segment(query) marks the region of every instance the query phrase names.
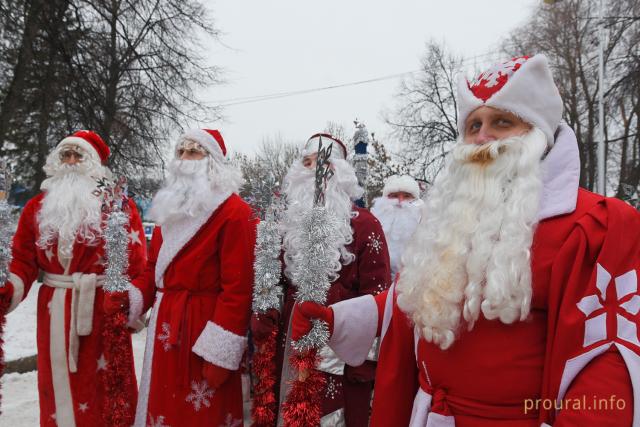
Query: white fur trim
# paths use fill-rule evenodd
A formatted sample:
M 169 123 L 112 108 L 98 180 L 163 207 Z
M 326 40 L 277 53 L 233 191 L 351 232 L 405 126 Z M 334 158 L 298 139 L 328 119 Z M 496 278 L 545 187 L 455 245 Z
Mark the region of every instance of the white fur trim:
M 151 380 L 153 358 L 156 336 L 157 319 L 159 310 L 163 295 L 162 293 L 156 293 L 156 299 L 152 309 L 150 321 L 147 331 L 146 343 L 144 357 L 142 373 L 135 419 L 134 427 L 146 427 L 147 414 Z
M 418 390 L 414 399 L 410 421 L 409 426 L 412 427 L 423 427 L 427 425 L 428 418 L 431 406 L 432 396 L 424 391 L 422 388 L 418 388 Z
M 580 166 L 580 160 L 576 136 L 572 129 L 564 123 L 559 126 L 555 144 L 541 163 L 543 185 L 538 216 L 539 221 L 556 216 L 573 212 L 576 208 L 579 184 Z
M 558 90 L 555 84 L 545 55 L 539 54 L 530 58 L 516 71 L 509 78 L 502 88 L 495 93 L 485 102 L 475 97 L 469 88 L 466 80 L 458 79 L 458 130 L 460 135 L 464 135 L 464 127 L 466 119 L 470 113 L 481 105 L 483 105 L 511 112 L 515 114 L 525 121 L 541 129 L 544 133 L 550 147 L 554 142 L 554 134 L 562 118 L 563 104 Z
M 383 196 L 386 197 L 391 193 L 400 192 L 406 192 L 412 195 L 416 199 L 420 197 L 420 189 L 418 184 L 416 180 L 411 177 L 407 175 L 394 175 L 387 178 L 384 185 L 383 192 Z
M 136 286 L 130 285 L 128 293 L 129 301 L 129 305 L 128 326 L 138 332 L 140 330 L 144 327 L 144 323 L 140 324 L 141 320 L 142 312 L 144 304 L 143 296 L 141 292 Z
M 323 416 L 320 420 L 320 427 L 345 427 L 346 423 L 344 411 L 344 408 L 342 408 Z
M 208 321 L 205 327 L 192 348 L 192 351 L 207 361 L 220 367 L 231 370 L 238 370 L 247 342 L 247 338 L 233 333 L 210 321 Z
M 396 281 L 394 281 L 388 291 L 385 303 L 380 337 L 382 342 L 390 325 L 392 319 L 393 311 L 394 298 Z
M 65 332 L 65 300 L 67 289 L 62 288 L 58 288 L 54 290 L 50 303 L 50 344 L 49 348 L 51 365 L 53 391 L 56 411 L 56 421 L 58 426 L 75 427 L 75 417 L 68 370 L 68 361 L 66 347 Z
M 328 345 L 324 345 L 318 352 L 320 358 L 320 362 L 316 369 L 323 372 L 336 375 L 343 375 L 344 371 L 345 364 Z
M 9 273 L 8 281 L 13 285 L 13 291 L 11 301 L 8 311 L 9 312 L 13 311 L 18 305 L 22 301 L 24 294 L 24 283 L 22 279 L 17 275 L 13 273 Z
M 85 139 L 75 136 L 69 136 L 60 141 L 56 149 L 60 149 L 63 147 L 68 145 L 72 146 L 76 146 L 80 147 L 83 151 L 94 158 L 97 162 L 102 162 L 99 154 L 95 147 Z
M 194 218 L 186 218 L 170 224 L 164 224 L 161 229 L 163 241 L 158 255 L 155 272 L 155 277 L 157 288 L 164 288 L 163 279 L 164 273 L 169 265 L 177 254 L 195 235 L 200 229 L 210 218 L 223 202 L 227 200 L 231 193 L 225 193 L 218 196 L 212 203 L 210 210 L 199 216 Z
M 342 301 L 330 306 L 334 313 L 334 324 L 333 333 L 328 344 L 343 361 L 352 366 L 360 366 L 366 359 L 376 337 L 378 318 L 378 309 L 374 297 L 370 295 L 363 296 Z
M 201 129 L 190 129 L 183 133 L 178 140 L 180 142 L 185 139 L 189 139 L 194 141 L 200 144 L 204 148 L 211 154 L 220 156 L 224 158 L 225 157 L 220 146 L 217 141 L 212 135 L 205 131 Z

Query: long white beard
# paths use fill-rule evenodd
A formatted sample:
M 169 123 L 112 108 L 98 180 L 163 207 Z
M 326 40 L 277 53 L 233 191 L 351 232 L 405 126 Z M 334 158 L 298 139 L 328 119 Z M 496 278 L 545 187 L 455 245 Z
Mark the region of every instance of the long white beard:
M 446 168 L 440 175 L 426 198 L 425 215 L 402 258 L 403 267 L 398 284 L 398 304 L 413 320 L 420 329 L 425 339 L 446 350 L 454 341 L 463 316 L 468 328 L 472 328 L 481 311 L 486 319 L 499 319 L 506 324 L 525 319 L 529 313 L 532 293 L 531 282 L 530 249 L 537 218 L 542 187 L 540 161 L 546 147 L 546 138 L 540 130 L 535 128 L 524 136 L 495 141 L 481 146 L 459 143 L 454 148 Z
M 37 216 L 39 231 L 37 246 L 43 249 L 50 248 L 57 240 L 58 244 L 58 252 L 65 258 L 71 258 L 73 249 L 73 243 L 78 242 L 90 246 L 95 246 L 101 241 L 102 233 L 102 214 L 100 198 L 93 194 L 97 187 L 97 179 L 110 176 L 110 172 L 96 160 L 87 155 L 81 163 L 70 165 L 60 163 L 56 149 L 48 158 L 44 169 L 50 177 L 43 181 L 41 188 L 45 192 L 41 208 Z
M 385 238 L 388 246 L 392 272 L 394 274 L 399 271 L 401 264 L 401 257 L 420 220 L 424 203 L 421 199 L 409 200 L 402 201 L 386 197 L 379 197 L 374 202 L 371 211 L 381 223 L 385 234 Z
M 164 185 L 154 197 L 149 212 L 149 217 L 161 225 L 178 221 L 187 218 L 194 218 L 206 214 L 210 214 L 212 210 L 220 201 L 220 196 L 227 195 L 237 191 L 242 181 L 242 177 L 239 171 L 227 163 L 219 163 L 208 157 L 200 160 L 185 160 L 173 159 L 169 165 L 168 170 L 169 174 Z
M 300 251 L 301 241 L 306 238 L 302 223 L 309 214 L 313 206 L 315 178 L 315 170 L 306 168 L 299 162 L 294 162 L 284 180 L 284 191 L 288 204 L 280 225 L 283 236 L 283 243 L 285 254 L 285 273 L 291 278 L 296 268 L 293 260 Z M 338 261 L 345 265 L 353 262 L 355 256 L 347 250 L 346 246 L 353 241 L 353 232 L 350 221 L 354 214 L 352 207 L 352 200 L 362 196 L 363 190 L 358 185 L 355 171 L 347 161 L 338 159 L 331 159 L 335 174 L 329 179 L 325 193 L 325 206 L 337 218 L 340 225 L 337 233 L 342 238 L 334 240 L 333 251 Z M 336 262 L 335 274 L 340 270 L 340 263 Z

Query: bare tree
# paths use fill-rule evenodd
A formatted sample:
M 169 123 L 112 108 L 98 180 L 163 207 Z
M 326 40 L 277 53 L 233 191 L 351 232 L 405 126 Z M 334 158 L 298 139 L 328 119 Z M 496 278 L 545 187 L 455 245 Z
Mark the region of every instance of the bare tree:
M 462 67 L 462 59 L 448 53 L 443 45 L 430 41 L 426 47 L 426 52 L 421 61 L 421 70 L 415 75 L 404 80 L 396 96 L 399 107 L 391 114 L 386 116 L 386 121 L 393 129 L 393 136 L 400 142 L 401 150 L 397 155 L 400 163 L 404 165 L 411 175 L 428 183 L 432 182 L 442 167 L 445 156 L 458 135 L 457 129 L 456 78 Z

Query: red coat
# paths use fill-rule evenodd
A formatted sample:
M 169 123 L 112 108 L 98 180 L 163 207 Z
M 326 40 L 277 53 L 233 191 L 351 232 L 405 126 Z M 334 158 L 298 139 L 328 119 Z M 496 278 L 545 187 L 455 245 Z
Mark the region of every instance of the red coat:
M 332 283 L 328 293 L 327 304 L 332 304 L 363 295 L 376 295 L 386 290 L 391 282 L 390 262 L 384 233 L 380 223 L 368 210 L 353 207 L 357 215 L 350 221 L 353 232 L 353 242 L 346 247 L 356 257 L 352 263 L 343 266 L 339 273 L 339 278 Z M 323 401 L 323 416 L 334 414 L 334 418 L 324 418 L 329 424 L 345 416 L 338 413 L 350 401 L 354 401 L 353 410 L 346 411 L 359 414 L 352 417 L 347 413 L 347 425 L 366 425 L 369 412 L 370 395 L 375 366 L 372 364 L 366 387 L 358 386 L 358 384 L 347 384 L 343 376 L 345 369 L 351 369 L 326 347 L 321 351 L 322 359 L 319 369 L 325 373 L 327 386 L 321 397 Z M 287 332 L 291 314 L 295 301 L 296 286 L 292 285 L 283 273 L 281 283 L 285 292 L 285 302 L 280 327 L 281 331 L 278 358 L 279 369 L 285 362 L 284 348 L 290 341 Z M 353 418 L 354 422 L 348 422 Z
M 38 384 L 41 426 L 102 426 L 101 413 L 104 394 L 102 379 L 104 370 L 110 369 L 108 360 L 104 360 L 102 334 L 104 293 L 101 287 L 95 288 L 90 274 L 101 275 L 104 271 L 104 255 L 103 244 L 92 247 L 76 243 L 73 249 L 73 257 L 65 270 L 58 258 L 56 245 L 44 251 L 36 246 L 39 235 L 37 217 L 44 194 L 40 194 L 29 201 L 22 212 L 12 246 L 12 258 L 9 280 L 14 287 L 12 308 L 25 298 L 32 284 L 41 272 L 45 273 L 44 284 L 39 291 L 37 309 Z M 143 270 L 146 258 L 146 248 L 141 220 L 133 202 L 129 201 L 130 222 L 129 267 L 128 276 L 135 279 Z M 84 298 L 92 292 L 75 291 L 61 287 L 52 287 L 56 279 L 62 281 L 65 287 L 80 286 L 96 289 L 92 304 Z M 129 396 L 132 407 L 136 404 L 137 395 L 135 373 L 131 370 L 133 381 Z M 74 291 L 79 302 L 77 312 L 71 310 Z M 52 275 L 66 275 L 65 279 Z M 85 276 L 82 280 L 76 272 Z M 76 321 L 72 323 L 72 314 Z M 75 275 L 75 282 L 70 278 Z
M 253 274 L 253 256 L 257 221 L 250 208 L 237 194 L 222 198 L 216 208 L 199 218 L 193 218 L 169 229 L 156 228 L 152 238 L 149 261 L 144 275 L 133 283 L 140 292 L 132 291 L 131 311 L 137 313 L 145 312 L 153 305 L 147 336 L 147 343 L 135 425 L 205 426 L 242 421 L 242 410 L 241 378 L 238 370 L 245 348 L 250 309 Z M 216 390 L 211 389 L 202 375 L 203 360 L 234 371 L 229 379 Z

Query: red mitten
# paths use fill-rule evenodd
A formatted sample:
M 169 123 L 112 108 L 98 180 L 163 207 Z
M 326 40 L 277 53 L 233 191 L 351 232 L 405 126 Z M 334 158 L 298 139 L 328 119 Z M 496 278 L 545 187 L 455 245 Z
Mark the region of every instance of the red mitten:
M 9 307 L 10 305 L 14 290 L 13 284 L 11 282 L 7 281 L 4 286 L 0 288 L 0 306 Z
M 103 310 L 105 314 L 110 315 L 114 314 L 120 311 L 124 312 L 128 311 L 129 307 L 129 296 L 128 291 L 122 291 L 118 292 L 105 292 L 104 296 L 103 305 Z
M 297 341 L 308 333 L 309 333 L 312 327 L 311 320 L 314 319 L 320 319 L 326 322 L 329 326 L 330 335 L 333 334 L 334 318 L 334 314 L 331 308 L 320 305 L 309 301 L 296 304 L 293 311 L 292 327 L 292 340 Z
M 251 331 L 254 339 L 258 341 L 262 341 L 270 335 L 274 329 L 278 329 L 278 325 L 280 313 L 275 309 L 270 309 L 264 313 L 258 314 L 252 314 L 250 325 Z
M 224 384 L 224 383 L 230 376 L 233 371 L 226 369 L 205 361 L 203 365 L 202 374 L 206 380 L 210 388 L 217 389 Z

